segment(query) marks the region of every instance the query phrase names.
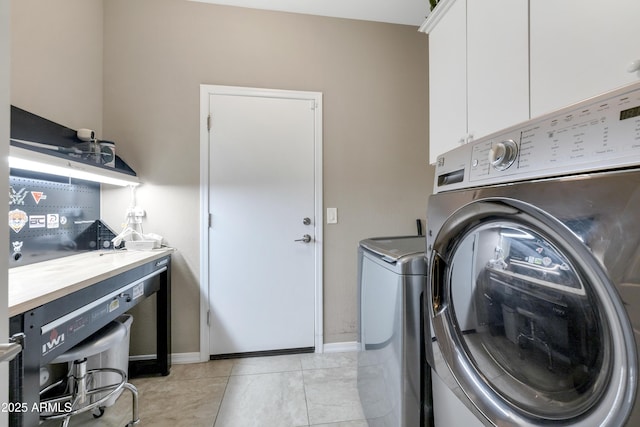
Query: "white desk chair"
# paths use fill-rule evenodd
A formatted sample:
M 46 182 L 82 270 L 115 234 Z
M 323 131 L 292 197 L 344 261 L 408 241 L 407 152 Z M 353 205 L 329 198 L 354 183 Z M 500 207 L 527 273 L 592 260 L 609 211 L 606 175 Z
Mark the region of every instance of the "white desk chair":
M 138 409 L 138 393 L 136 387 L 127 382 L 127 373 L 120 369 L 103 367 L 98 369 L 87 369 L 87 358 L 105 351 L 120 344 L 127 334 L 127 329 L 122 323 L 115 321 L 109 324 L 66 352 L 54 359 L 51 363 L 72 363 L 70 371 L 67 377 L 47 387 L 40 392 L 41 404 L 46 403 L 46 407 L 57 410 L 50 412 L 41 412 L 40 418 L 45 420 L 52 419 L 63 419 L 62 427 L 67 427 L 72 416 L 92 410 L 97 418 L 103 414 L 107 401 L 118 396 L 123 388 L 130 390 L 133 397 L 132 420 L 127 426 L 133 426 L 139 424 Z M 114 373 L 120 379 L 103 386 L 94 387 L 94 376 L 101 373 Z M 62 387 L 65 384 L 64 394 L 52 397 L 46 396 L 49 392 Z

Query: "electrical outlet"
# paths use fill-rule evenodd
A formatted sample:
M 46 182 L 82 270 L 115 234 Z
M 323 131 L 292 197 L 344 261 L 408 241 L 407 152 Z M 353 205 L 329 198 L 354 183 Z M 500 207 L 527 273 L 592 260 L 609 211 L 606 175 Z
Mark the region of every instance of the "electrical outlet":
M 146 214 L 146 213 L 143 208 L 137 206 L 132 208 L 128 208 L 126 214 L 129 223 L 137 224 L 141 224 L 143 218 Z

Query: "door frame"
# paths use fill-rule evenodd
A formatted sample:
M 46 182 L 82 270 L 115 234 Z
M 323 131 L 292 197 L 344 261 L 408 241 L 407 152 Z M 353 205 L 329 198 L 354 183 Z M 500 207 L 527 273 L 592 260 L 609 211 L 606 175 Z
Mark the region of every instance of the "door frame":
M 209 95 L 228 95 L 296 99 L 307 99 L 314 102 L 315 123 L 314 136 L 315 141 L 314 152 L 314 188 L 315 206 L 314 211 L 315 219 L 314 223 L 315 241 L 315 327 L 314 337 L 315 353 L 323 353 L 323 206 L 322 123 L 322 92 L 317 92 L 271 89 L 200 84 L 200 212 L 199 216 L 200 228 L 200 278 L 199 282 L 200 292 L 200 361 L 204 362 L 210 360 L 210 331 L 209 318 L 210 300 L 209 283 L 210 279 L 209 262 L 209 179 L 210 175 L 209 152 L 209 132 L 208 128 L 209 114 Z

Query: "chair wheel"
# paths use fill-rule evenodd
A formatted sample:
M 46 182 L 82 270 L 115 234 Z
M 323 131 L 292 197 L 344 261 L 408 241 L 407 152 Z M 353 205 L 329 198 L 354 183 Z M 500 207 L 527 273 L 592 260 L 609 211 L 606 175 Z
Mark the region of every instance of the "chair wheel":
M 97 407 L 99 408 L 95 408 L 92 412 L 93 417 L 97 419 L 103 416 L 105 412 L 105 407 Z

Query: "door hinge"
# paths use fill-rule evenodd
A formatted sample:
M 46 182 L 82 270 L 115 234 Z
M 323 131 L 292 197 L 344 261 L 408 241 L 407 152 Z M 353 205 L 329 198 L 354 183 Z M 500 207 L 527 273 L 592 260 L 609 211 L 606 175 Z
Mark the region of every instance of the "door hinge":
M 210 326 L 210 312 L 208 309 L 207 314 L 207 319 L 206 317 L 207 326 Z
M 212 226 L 212 215 L 210 212 L 208 215 L 208 227 L 211 228 Z
M 211 129 L 211 115 L 210 113 L 207 117 L 207 130 L 210 131 Z

